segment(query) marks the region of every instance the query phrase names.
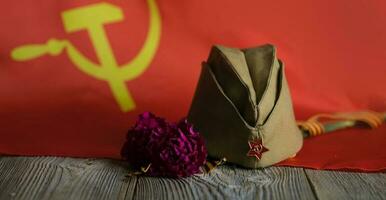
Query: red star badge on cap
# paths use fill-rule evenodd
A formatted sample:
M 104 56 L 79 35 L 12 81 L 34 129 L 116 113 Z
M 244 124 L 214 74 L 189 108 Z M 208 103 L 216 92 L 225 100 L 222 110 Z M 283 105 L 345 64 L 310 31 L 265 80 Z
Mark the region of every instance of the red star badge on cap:
M 247 156 L 254 157 L 256 157 L 259 161 L 261 158 L 263 153 L 270 150 L 263 146 L 262 141 L 261 139 L 255 139 L 253 140 L 248 142 L 250 149 L 248 153 L 247 152 Z

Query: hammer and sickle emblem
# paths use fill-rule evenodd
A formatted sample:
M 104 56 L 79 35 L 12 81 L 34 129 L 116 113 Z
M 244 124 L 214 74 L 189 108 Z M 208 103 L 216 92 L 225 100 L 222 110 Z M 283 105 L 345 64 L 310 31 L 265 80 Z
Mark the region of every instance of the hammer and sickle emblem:
M 121 21 L 124 18 L 122 10 L 117 6 L 107 3 L 100 3 L 72 9 L 62 12 L 62 20 L 66 32 L 70 33 L 83 30 L 87 30 L 88 33 L 100 64 L 100 66 L 88 59 L 79 51 L 75 47 L 70 41 L 51 38 L 44 44 L 28 44 L 17 47 L 11 51 L 11 59 L 18 61 L 25 61 L 37 58 L 46 54 L 53 56 L 57 56 L 65 50 L 70 59 L 80 71 L 97 79 L 107 81 L 114 97 L 123 113 L 135 109 L 135 103 L 126 86 L 125 81 L 131 80 L 142 74 L 149 65 L 155 54 L 159 43 L 161 31 L 161 21 L 158 8 L 154 0 L 147 0 L 150 15 L 150 19 L 148 33 L 143 45 L 137 55 L 129 62 L 121 66 L 118 65 L 107 37 L 103 26 L 107 24 Z

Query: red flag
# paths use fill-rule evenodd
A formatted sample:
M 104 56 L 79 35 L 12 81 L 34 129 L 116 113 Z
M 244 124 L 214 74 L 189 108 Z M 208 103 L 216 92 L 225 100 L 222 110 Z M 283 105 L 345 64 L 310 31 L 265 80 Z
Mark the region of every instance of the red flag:
M 0 20 L 0 131 L 0 153 L 16 155 L 52 155 L 106 157 L 119 158 L 119 151 L 124 141 L 126 131 L 134 122 L 139 113 L 151 111 L 170 120 L 177 120 L 187 114 L 199 74 L 201 61 L 205 60 L 212 44 L 220 44 L 237 47 L 248 47 L 271 43 L 277 45 L 279 57 L 284 61 L 294 103 L 297 119 L 303 119 L 318 112 L 350 111 L 367 109 L 386 110 L 386 49 L 386 3 L 380 0 L 366 1 L 337 1 L 305 0 L 295 3 L 287 1 L 248 1 L 238 2 L 226 0 L 202 1 L 168 1 L 144 0 L 122 1 L 98 1 L 94 0 L 62 1 L 37 0 L 33 1 L 4 1 L 0 3 L 0 10 L 3 16 Z M 349 168 L 367 170 L 386 169 L 386 152 L 378 149 L 386 144 L 385 126 L 375 131 L 347 131 L 342 134 L 330 134 L 306 141 L 304 148 L 296 158 L 286 163 L 290 165 L 332 169 Z

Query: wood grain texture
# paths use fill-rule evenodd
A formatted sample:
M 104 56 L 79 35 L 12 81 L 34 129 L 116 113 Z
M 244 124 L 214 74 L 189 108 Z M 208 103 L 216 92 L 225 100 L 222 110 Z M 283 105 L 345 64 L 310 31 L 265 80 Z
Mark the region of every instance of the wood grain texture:
M 261 170 L 255 170 L 243 169 L 233 166 L 222 166 L 207 174 L 198 175 L 184 179 L 163 179 L 148 177 L 142 177 L 138 179 L 136 198 L 141 199 L 152 199 L 156 198 L 165 199 L 314 199 L 314 196 L 302 169 L 296 168 L 276 168 L 274 167 Z
M 231 165 L 222 166 L 207 174 L 196 175 L 188 178 L 180 179 L 145 177 L 126 177 L 128 165 L 120 161 L 105 159 L 88 159 L 53 157 L 0 157 L 0 199 L 90 199 L 94 200 L 101 199 L 343 199 L 347 198 L 362 199 L 386 199 L 386 175 L 381 173 L 375 174 L 338 172 L 307 170 L 301 168 L 279 167 L 273 167 L 260 170 L 252 170 L 239 168 Z
M 380 199 L 386 199 L 386 173 L 368 173 L 348 172 L 332 171 L 310 170 L 305 170 L 308 177 L 310 179 L 311 185 L 319 199 L 369 199 L 373 200 Z
M 81 159 L 50 157 L 5 157 L 0 160 L 0 199 L 119 199 L 123 199 L 129 194 L 133 194 L 137 177 L 123 180 L 126 171 L 124 165 L 119 162 L 106 159 L 95 160 L 93 159 Z

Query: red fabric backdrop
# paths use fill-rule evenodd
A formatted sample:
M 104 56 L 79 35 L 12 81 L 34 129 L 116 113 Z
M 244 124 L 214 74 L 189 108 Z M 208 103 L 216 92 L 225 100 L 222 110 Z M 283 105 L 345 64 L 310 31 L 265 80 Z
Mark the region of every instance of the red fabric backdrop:
M 191 101 L 199 74 L 201 61 L 205 60 L 212 44 L 220 44 L 237 47 L 247 47 L 268 43 L 277 45 L 279 57 L 286 63 L 286 72 L 293 98 L 297 119 L 304 119 L 315 113 L 369 109 L 381 111 L 386 109 L 386 2 L 382 0 L 356 1 L 347 0 L 337 1 L 310 0 L 290 1 L 258 1 L 254 0 L 236 1 L 227 0 L 197 1 L 157 0 L 156 5 L 160 12 L 161 26 L 160 39 L 154 56 L 144 72 L 134 79 L 124 82 L 136 105 L 136 109 L 125 112 L 118 106 L 107 81 L 100 80 L 81 71 L 65 51 L 54 55 L 44 55 L 24 61 L 18 61 L 10 56 L 14 48 L 29 44 L 45 43 L 50 38 L 65 39 L 78 49 L 86 58 L 99 65 L 100 61 L 87 31 L 81 30 L 70 33 L 65 30 L 61 15 L 63 11 L 95 5 L 102 2 L 96 0 L 58 1 L 42 0 L 24 1 L 1 1 L 0 6 L 0 89 L 0 153 L 18 155 L 57 155 L 87 157 L 106 157 L 117 158 L 127 130 L 134 122 L 138 114 L 145 111 L 151 111 L 170 120 L 176 120 L 186 115 Z M 281 164 L 329 169 L 377 170 L 386 169 L 386 130 L 384 126 L 377 130 L 371 131 L 364 130 L 344 131 L 307 140 L 298 156 Z M 136 57 L 147 36 L 150 22 L 148 1 L 143 0 L 105 1 L 123 12 L 123 19 L 103 26 L 118 66 L 123 65 Z M 102 18 L 107 13 L 99 13 Z

